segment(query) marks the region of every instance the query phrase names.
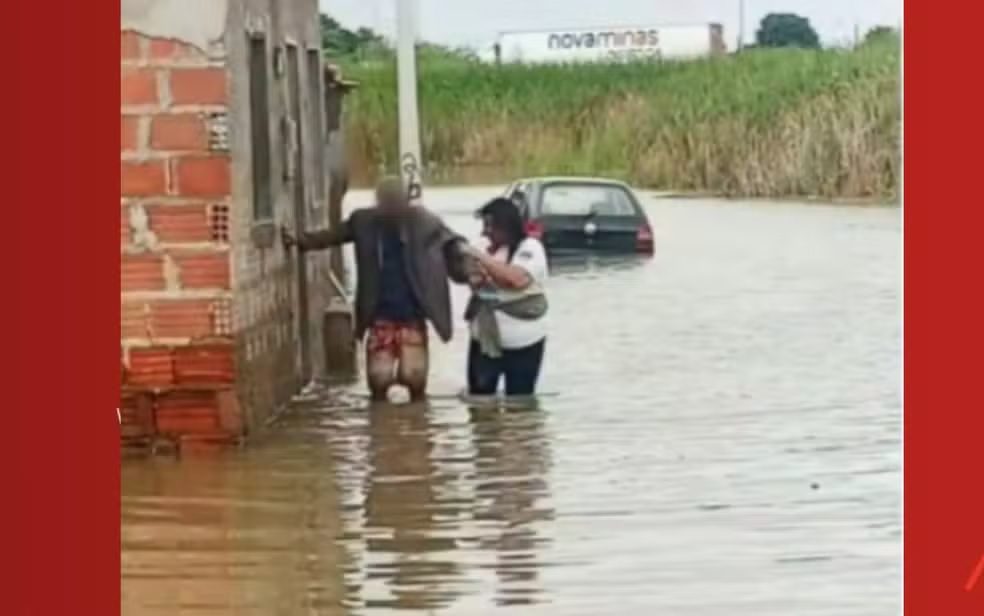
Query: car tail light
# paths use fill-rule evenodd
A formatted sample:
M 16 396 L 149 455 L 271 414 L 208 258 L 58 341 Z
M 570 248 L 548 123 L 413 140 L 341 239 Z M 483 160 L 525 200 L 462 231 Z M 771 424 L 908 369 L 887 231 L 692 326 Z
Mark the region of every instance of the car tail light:
M 636 243 L 637 251 L 641 253 L 650 254 L 654 253 L 654 245 L 653 234 L 651 228 L 648 224 L 643 224 L 637 231 Z
M 536 221 L 528 221 L 526 224 L 526 231 L 527 235 L 533 238 L 538 239 L 542 239 L 544 233 L 544 229 L 542 224 Z

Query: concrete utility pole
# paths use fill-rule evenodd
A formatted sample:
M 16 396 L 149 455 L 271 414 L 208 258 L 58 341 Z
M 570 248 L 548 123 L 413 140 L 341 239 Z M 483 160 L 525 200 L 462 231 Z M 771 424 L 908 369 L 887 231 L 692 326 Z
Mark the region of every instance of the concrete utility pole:
M 745 29 L 745 0 L 738 0 L 739 21 L 738 26 L 738 37 L 736 49 L 737 51 L 741 51 L 744 45 Z
M 401 173 L 413 195 L 414 184 L 419 184 L 422 165 L 420 147 L 417 87 L 416 54 L 417 31 L 416 26 L 416 0 L 394 0 L 396 4 L 397 34 L 398 106 L 400 159 Z

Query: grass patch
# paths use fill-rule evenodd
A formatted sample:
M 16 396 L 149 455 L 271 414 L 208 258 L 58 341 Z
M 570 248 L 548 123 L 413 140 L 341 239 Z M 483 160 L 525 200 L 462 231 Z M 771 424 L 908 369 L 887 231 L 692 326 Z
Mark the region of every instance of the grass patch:
M 520 175 L 568 174 L 613 176 L 645 188 L 706 192 L 738 197 L 896 198 L 900 174 L 900 49 L 897 40 L 886 40 L 849 50 L 758 49 L 733 56 L 694 61 L 611 65 L 498 66 L 422 54 L 418 69 L 423 154 L 431 177 L 454 179 L 469 169 L 491 169 L 497 181 Z M 346 124 L 348 147 L 358 179 L 369 182 L 382 172 L 397 170 L 397 114 L 395 62 L 390 57 L 370 65 L 346 66 L 346 73 L 362 83 L 347 103 Z

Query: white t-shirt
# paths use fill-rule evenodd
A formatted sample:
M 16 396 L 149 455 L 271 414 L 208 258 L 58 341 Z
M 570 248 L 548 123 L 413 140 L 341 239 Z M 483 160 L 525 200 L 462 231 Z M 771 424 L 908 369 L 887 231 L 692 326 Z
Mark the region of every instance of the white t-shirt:
M 505 349 L 518 349 L 530 346 L 543 340 L 547 334 L 547 314 L 535 320 L 516 319 L 499 311 L 495 313 L 499 330 L 501 346 Z M 548 276 L 548 265 L 545 250 L 541 242 L 533 238 L 526 238 L 518 246 L 511 264 L 523 268 L 535 282 L 545 287 Z M 504 247 L 492 256 L 503 262 L 508 261 L 508 249 Z M 472 337 L 476 338 L 474 322 L 471 326 Z

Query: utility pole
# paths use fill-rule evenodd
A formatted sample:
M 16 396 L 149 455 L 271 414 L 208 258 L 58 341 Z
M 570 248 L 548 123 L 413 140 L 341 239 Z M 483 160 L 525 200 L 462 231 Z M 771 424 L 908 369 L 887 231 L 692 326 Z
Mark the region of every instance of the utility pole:
M 397 36 L 398 106 L 400 163 L 402 177 L 409 189 L 412 198 L 419 196 L 421 161 L 417 88 L 416 53 L 417 32 L 416 27 L 416 0 L 394 0 L 396 4 Z
M 739 19 L 738 28 L 738 37 L 736 50 L 740 52 L 743 48 L 744 44 L 745 30 L 745 0 L 738 0 Z

